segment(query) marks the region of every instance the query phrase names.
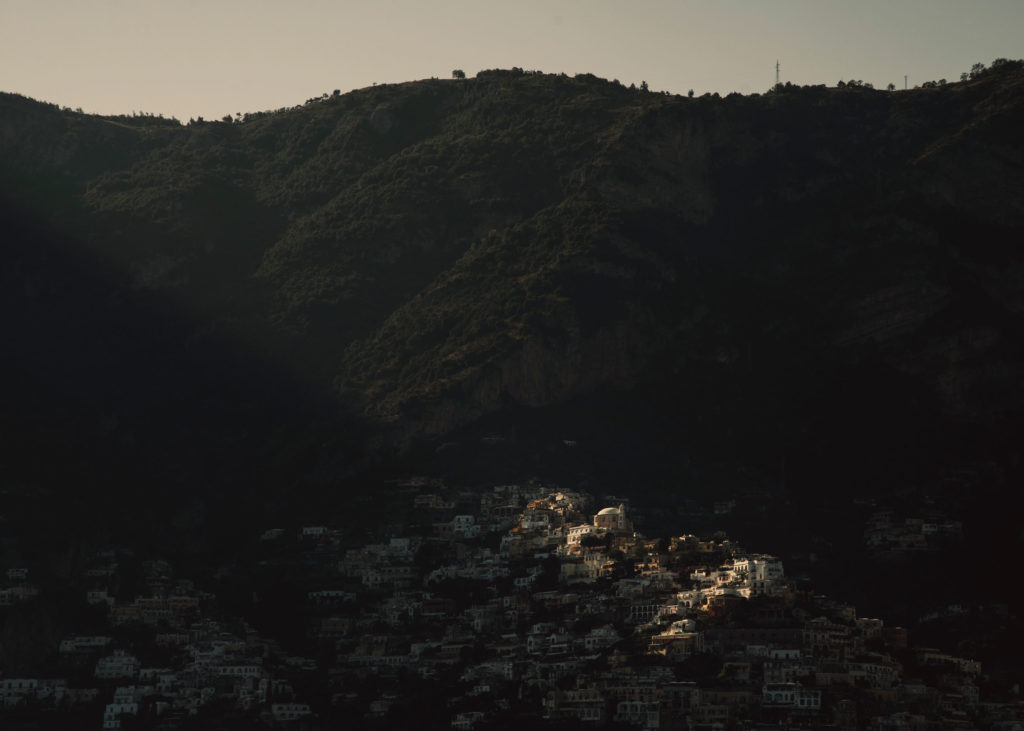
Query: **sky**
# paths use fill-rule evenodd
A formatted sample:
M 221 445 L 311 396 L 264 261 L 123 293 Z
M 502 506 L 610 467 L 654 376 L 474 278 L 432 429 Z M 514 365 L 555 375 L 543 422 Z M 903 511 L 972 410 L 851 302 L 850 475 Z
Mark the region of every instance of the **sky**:
M 456 67 L 472 77 L 479 69 L 519 67 L 553 73 L 587 73 L 676 93 L 761 93 L 773 85 L 777 60 L 782 82 L 834 85 L 838 80 L 860 79 L 881 88 L 941 79 L 956 80 L 976 62 L 990 63 L 994 58 L 1024 58 L 1024 0 L 479 0 L 0 0 L 0 90 L 99 114 L 146 112 L 187 120 L 290 107 L 327 92 L 434 77 L 449 78 Z

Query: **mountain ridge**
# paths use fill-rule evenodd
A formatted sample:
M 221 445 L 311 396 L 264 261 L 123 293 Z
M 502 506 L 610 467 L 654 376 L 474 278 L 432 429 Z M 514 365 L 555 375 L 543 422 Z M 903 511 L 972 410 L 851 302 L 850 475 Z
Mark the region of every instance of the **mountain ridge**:
M 514 70 L 481 72 L 475 79 L 432 80 L 380 86 L 311 100 L 301 107 L 185 126 L 153 118 L 102 118 L 65 112 L 9 94 L 0 98 L 0 181 L 10 208 L 52 223 L 115 273 L 124 291 L 152 292 L 184 309 L 198 337 L 238 337 L 255 357 L 276 363 L 365 422 L 371 451 L 403 452 L 419 442 L 436 443 L 502 409 L 559 406 L 602 393 L 654 393 L 649 407 L 688 415 L 717 429 L 782 414 L 784 442 L 803 439 L 816 398 L 852 373 L 851 389 L 870 393 L 876 376 L 915 383 L 946 420 L 993 423 L 1024 408 L 1022 263 L 1016 241 L 1024 220 L 1019 134 L 1024 78 L 1020 62 L 1006 62 L 964 83 L 900 92 L 783 85 L 765 95 L 685 98 L 631 89 L 584 74 L 573 78 Z M 28 279 L 45 283 L 46 270 L 34 270 Z

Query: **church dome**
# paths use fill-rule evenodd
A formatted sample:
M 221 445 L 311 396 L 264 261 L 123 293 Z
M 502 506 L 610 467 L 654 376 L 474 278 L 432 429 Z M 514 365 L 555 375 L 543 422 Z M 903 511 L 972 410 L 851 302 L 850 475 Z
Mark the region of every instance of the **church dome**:
M 613 507 L 609 507 L 601 510 L 596 515 L 619 515 L 621 511 L 617 508 Z

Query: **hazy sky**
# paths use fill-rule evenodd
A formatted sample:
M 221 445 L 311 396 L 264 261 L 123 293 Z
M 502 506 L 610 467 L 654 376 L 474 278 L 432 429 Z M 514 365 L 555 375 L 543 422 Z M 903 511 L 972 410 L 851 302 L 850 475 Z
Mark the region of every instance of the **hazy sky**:
M 478 69 L 520 67 L 551 72 L 586 73 L 674 92 L 763 92 L 774 82 L 776 58 L 780 61 L 782 81 L 835 84 L 839 79 L 861 79 L 883 87 L 908 75 L 910 85 L 944 77 L 954 81 L 975 62 L 1024 57 L 1024 0 L 503 0 L 4 0 L 0 0 L 0 89 L 96 113 L 128 113 L 139 110 L 187 119 L 292 106 L 324 92 L 438 76 L 446 79 L 456 67 L 472 76 Z

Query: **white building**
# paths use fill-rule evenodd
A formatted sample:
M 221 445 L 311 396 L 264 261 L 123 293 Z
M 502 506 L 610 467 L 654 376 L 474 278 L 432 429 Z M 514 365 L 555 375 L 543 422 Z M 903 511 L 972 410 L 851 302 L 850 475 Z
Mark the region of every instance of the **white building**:
M 97 651 L 104 649 L 112 642 L 112 638 L 108 636 L 71 636 L 62 640 L 59 646 L 59 652 L 63 654 L 83 653 Z
M 655 729 L 660 728 L 660 703 L 656 701 L 623 700 L 618 702 L 614 719 L 617 723 L 625 723 L 639 726 L 643 729 Z
M 277 722 L 294 720 L 311 715 L 311 707 L 307 704 L 287 703 L 272 704 L 271 710 L 274 718 Z
M 255 664 L 227 664 L 216 667 L 217 675 L 241 678 L 262 678 L 263 670 L 262 666 Z
M 456 714 L 451 723 L 453 729 L 467 730 L 472 728 L 484 718 L 485 713 L 477 711 L 471 711 L 469 712 L 463 712 Z
M 91 605 L 105 604 L 110 607 L 114 606 L 115 598 L 109 595 L 106 589 L 98 589 L 87 591 L 86 598 L 87 602 Z
M 134 702 L 115 702 L 107 705 L 104 714 L 103 729 L 117 729 L 121 728 L 121 718 L 122 714 L 127 714 L 136 715 L 138 712 L 138 704 Z
M 566 545 L 578 545 L 583 537 L 590 534 L 599 533 L 600 531 L 595 525 L 583 524 L 568 527 L 566 534 Z
M 480 531 L 480 526 L 475 523 L 475 519 L 473 515 L 456 515 L 452 520 L 452 531 L 454 536 L 460 538 L 472 538 L 478 536 Z
M 116 650 L 113 655 L 101 658 L 97 663 L 94 674 L 97 679 L 110 679 L 135 678 L 140 665 L 138 659 L 122 650 Z
M 821 691 L 804 688 L 796 683 L 775 683 L 764 685 L 762 699 L 764 706 L 795 708 L 806 710 L 820 710 L 821 704 Z
M 39 684 L 38 679 L 13 678 L 0 681 L 0 697 L 2 699 L 4 707 L 12 707 L 18 705 L 24 699 L 31 697 L 35 697 Z
M 766 555 L 751 555 L 733 559 L 733 572 L 738 575 L 744 575 L 748 581 L 780 581 L 784 576 L 783 564 L 778 558 Z
M 322 525 L 320 526 L 303 526 L 299 532 L 299 537 L 302 539 L 320 539 L 328 537 L 329 531 L 327 527 Z

